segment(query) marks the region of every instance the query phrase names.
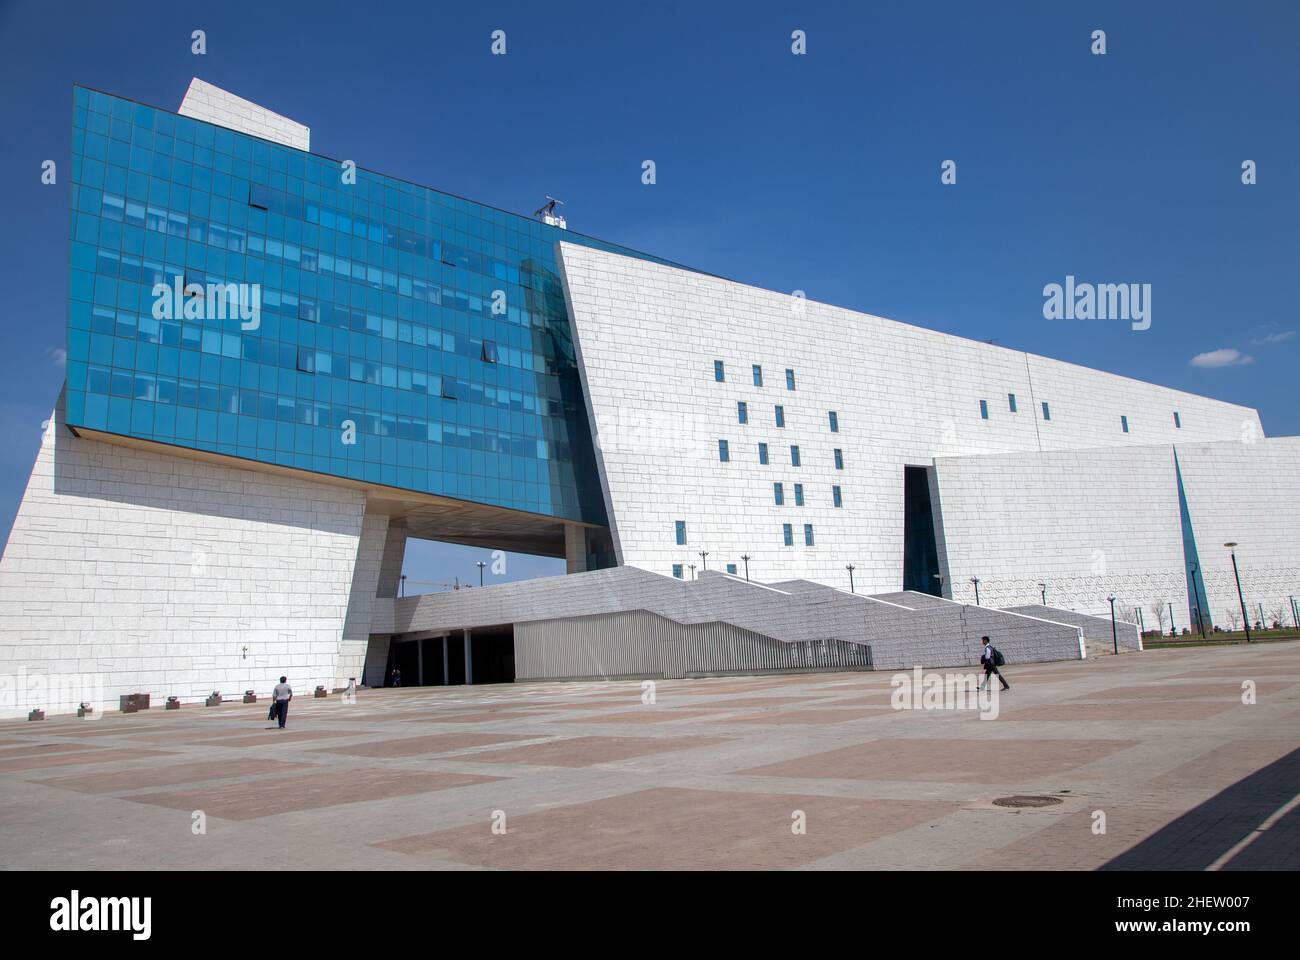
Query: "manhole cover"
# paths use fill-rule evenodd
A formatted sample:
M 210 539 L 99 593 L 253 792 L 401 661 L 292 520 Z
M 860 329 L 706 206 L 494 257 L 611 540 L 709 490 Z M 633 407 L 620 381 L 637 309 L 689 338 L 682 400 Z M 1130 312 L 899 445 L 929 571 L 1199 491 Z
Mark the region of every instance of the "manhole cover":
M 1017 795 L 994 799 L 992 803 L 997 806 L 1015 808 L 1032 808 L 1053 806 L 1062 803 L 1060 797 L 1025 795 Z

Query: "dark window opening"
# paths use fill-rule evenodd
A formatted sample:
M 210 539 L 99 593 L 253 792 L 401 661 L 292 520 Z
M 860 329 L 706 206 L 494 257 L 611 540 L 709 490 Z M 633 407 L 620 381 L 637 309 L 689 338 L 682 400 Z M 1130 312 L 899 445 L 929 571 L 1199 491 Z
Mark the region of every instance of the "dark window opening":
M 904 466 L 905 501 L 904 525 L 903 589 L 942 596 L 941 584 L 937 576 L 939 572 L 935 531 L 935 523 L 930 494 L 929 467 Z

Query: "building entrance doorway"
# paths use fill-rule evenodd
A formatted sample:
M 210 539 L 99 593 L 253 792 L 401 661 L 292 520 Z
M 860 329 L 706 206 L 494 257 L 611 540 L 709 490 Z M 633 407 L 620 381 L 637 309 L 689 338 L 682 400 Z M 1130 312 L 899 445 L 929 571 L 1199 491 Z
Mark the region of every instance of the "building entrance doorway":
M 384 680 L 384 686 L 393 686 L 393 670 L 400 671 L 400 686 L 437 686 L 513 682 L 515 678 L 514 643 L 513 624 L 480 627 L 433 636 L 394 636 L 390 642 Z

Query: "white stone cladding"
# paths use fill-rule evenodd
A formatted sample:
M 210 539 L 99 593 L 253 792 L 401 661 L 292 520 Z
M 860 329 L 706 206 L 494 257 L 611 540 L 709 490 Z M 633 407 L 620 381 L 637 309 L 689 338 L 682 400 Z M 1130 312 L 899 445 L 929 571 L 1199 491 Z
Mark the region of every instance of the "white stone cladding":
M 335 686 L 345 686 L 354 678 L 359 685 L 362 681 L 366 654 L 370 639 L 370 632 L 389 531 L 389 517 L 384 513 L 366 512 L 363 519 L 361 535 L 358 540 L 342 636 L 341 650 Z
M 755 579 L 803 578 L 846 588 L 850 562 L 858 592 L 882 593 L 899 589 L 903 578 L 904 465 L 929 466 L 939 457 L 1262 438 L 1259 416 L 1251 409 L 644 260 L 561 242 L 559 253 L 618 560 L 668 575 L 675 564 L 744 569 L 744 554 Z M 1176 497 L 1168 528 L 1151 529 L 1147 555 L 1174 558 L 1179 528 Z M 687 544 L 674 542 L 677 520 L 686 522 Z M 776 506 L 772 484 L 783 482 L 785 506 Z M 728 440 L 730 462 L 719 461 L 718 440 Z M 792 524 L 794 546 L 783 545 L 783 522 Z M 758 442 L 768 443 L 769 464 L 759 465 Z M 737 401 L 748 404 L 748 424 L 738 423 Z M 786 427 L 774 425 L 774 406 L 783 405 Z M 794 483 L 803 484 L 805 506 L 795 506 Z M 714 360 L 725 364 L 725 383 L 714 379 Z M 753 364 L 762 366 L 764 387 L 753 385 Z M 805 547 L 803 525 L 812 524 L 815 544 Z M 842 488 L 843 507 L 832 505 L 832 485 Z M 790 445 L 799 445 L 801 466 L 791 466 Z M 832 452 L 842 449 L 845 467 L 836 470 Z M 796 390 L 786 388 L 786 369 L 794 370 Z M 838 416 L 839 432 L 830 432 L 828 412 Z M 989 419 L 981 419 L 980 400 L 987 400 Z M 1018 411 L 1010 412 L 1008 394 L 1016 394 Z M 1009 528 L 1015 516 L 991 518 Z M 1006 602 L 1029 602 L 1037 597 L 1015 596 Z
M 362 525 L 366 496 L 359 490 L 73 436 L 62 424 L 61 404 L 48 427 L 0 564 L 0 708 L 9 716 L 39 707 L 50 713 L 73 711 L 83 699 L 114 710 L 122 693 L 149 692 L 157 709 L 168 696 L 199 702 L 216 688 L 230 698 L 249 688 L 266 695 L 282 673 L 301 696 L 336 683 L 343 624 Z
M 1234 541 L 1243 592 L 1252 627 L 1259 617 L 1259 605 L 1263 606 L 1265 619 L 1270 626 L 1280 611 L 1282 622 L 1291 623 L 1290 596 L 1300 602 L 1300 436 L 1233 444 L 1180 444 L 1176 447 L 1204 579 L 1204 586 L 1214 622 L 1227 628 L 1233 608 L 1240 609 L 1230 552 L 1223 544 Z
M 181 103 L 179 114 L 208 122 L 304 151 L 310 151 L 310 128 L 296 122 L 198 78 L 193 78 Z
M 940 566 L 957 599 L 973 601 L 972 577 L 979 577 L 981 602 L 998 607 L 1039 602 L 1044 583 L 1049 605 L 1109 617 L 1108 595 L 1116 595 L 1119 615 L 1138 607 L 1146 629 L 1171 628 L 1168 607 L 1172 603 L 1174 629 L 1192 628 L 1188 568 L 1185 564 L 1174 457 L 1177 452 L 1208 603 L 1206 622 L 1228 628 L 1242 621 L 1230 554 L 1223 544 L 1235 540 L 1245 599 L 1254 624 L 1262 603 L 1269 624 L 1274 610 L 1284 611 L 1283 622 L 1291 623 L 1289 595 L 1300 596 L 1300 438 L 1277 438 L 1244 443 L 1236 441 L 937 459 L 936 468 L 945 537 Z M 1155 610 L 1164 607 L 1163 624 Z

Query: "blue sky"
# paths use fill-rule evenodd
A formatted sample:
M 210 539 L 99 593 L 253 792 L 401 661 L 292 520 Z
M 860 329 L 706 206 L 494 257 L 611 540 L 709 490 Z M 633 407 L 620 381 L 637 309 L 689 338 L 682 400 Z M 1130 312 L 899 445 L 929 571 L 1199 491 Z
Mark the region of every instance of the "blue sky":
M 1034 352 L 1256 407 L 1270 436 L 1300 433 L 1293 378 L 1300 358 L 1295 283 L 1300 256 L 1300 121 L 1300 5 L 1292 2 L 1002 3 L 569 3 L 141 2 L 122 4 L 0 1 L 0 275 L 7 346 L 0 360 L 0 536 L 6 536 L 62 376 L 71 96 L 74 81 L 175 110 L 193 75 L 310 125 L 315 151 L 525 214 L 549 194 L 562 197 L 571 228 L 738 280 Z M 1142 332 L 1123 322 L 1044 320 L 1042 288 L 1069 275 L 1081 281 L 1152 284 L 1152 326 Z M 407 556 L 411 582 L 476 581 L 480 550 L 420 545 Z M 555 562 L 521 558 L 510 564 L 510 578 L 556 571 Z M 61 163 L 58 185 L 40 185 L 41 161 Z M 507 55 L 488 52 L 494 29 L 507 31 Z M 193 29 L 207 31 L 207 55 L 189 52 Z M 807 32 L 807 55 L 790 54 L 794 29 Z M 1089 52 L 1094 29 L 1106 30 L 1106 56 Z M 957 162 L 957 184 L 940 184 L 940 164 Z M 1257 163 L 1258 184 L 1241 184 L 1242 161 Z M 657 164 L 657 184 L 640 183 L 645 159 Z

